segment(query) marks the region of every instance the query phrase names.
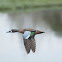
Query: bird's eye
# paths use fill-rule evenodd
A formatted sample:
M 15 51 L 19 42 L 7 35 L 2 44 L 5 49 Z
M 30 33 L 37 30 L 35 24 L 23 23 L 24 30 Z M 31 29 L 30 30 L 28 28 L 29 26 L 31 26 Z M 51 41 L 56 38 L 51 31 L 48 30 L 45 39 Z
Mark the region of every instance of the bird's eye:
M 12 29 L 11 32 L 13 32 Z

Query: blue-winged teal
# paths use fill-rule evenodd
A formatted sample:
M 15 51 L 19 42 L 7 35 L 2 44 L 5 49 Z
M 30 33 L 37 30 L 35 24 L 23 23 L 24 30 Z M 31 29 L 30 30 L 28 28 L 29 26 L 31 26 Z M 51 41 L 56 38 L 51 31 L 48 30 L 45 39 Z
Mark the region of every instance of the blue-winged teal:
M 43 32 L 38 30 L 30 29 L 16 30 L 18 29 L 11 29 L 13 30 L 6 32 L 9 33 L 13 33 L 18 32 L 23 34 L 24 45 L 27 52 L 28 54 L 32 48 L 32 51 L 35 52 L 36 47 L 36 43 L 34 37 L 36 34 L 40 34 L 45 32 Z

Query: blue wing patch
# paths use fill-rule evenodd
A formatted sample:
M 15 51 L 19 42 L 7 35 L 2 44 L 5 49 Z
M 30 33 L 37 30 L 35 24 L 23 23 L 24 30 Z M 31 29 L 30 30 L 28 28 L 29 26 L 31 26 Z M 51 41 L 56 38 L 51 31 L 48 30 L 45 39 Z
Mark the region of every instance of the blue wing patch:
M 25 31 L 23 37 L 24 39 L 28 39 L 30 37 L 31 33 L 30 31 Z

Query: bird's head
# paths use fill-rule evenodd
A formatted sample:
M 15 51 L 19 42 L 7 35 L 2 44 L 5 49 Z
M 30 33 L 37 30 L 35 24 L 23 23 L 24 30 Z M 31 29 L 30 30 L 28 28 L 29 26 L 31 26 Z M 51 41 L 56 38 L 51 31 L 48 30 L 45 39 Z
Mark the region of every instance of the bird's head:
M 15 29 L 14 29 L 11 30 L 6 33 L 14 33 L 19 31 Z

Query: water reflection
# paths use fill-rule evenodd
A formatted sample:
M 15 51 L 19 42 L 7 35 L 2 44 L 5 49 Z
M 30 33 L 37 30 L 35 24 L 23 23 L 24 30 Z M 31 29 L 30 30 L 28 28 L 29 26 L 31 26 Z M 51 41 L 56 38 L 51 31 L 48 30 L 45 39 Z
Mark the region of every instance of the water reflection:
M 13 61 L 17 62 L 21 62 L 19 61 L 26 62 L 33 62 L 31 61 L 38 62 L 59 62 L 57 61 L 62 62 L 62 35 L 59 33 L 62 33 L 62 27 L 61 29 L 62 23 L 61 24 L 62 20 L 62 17 L 61 19 L 62 12 L 58 11 L 54 12 L 56 11 L 37 11 L 35 12 L 28 13 L 24 13 L 8 14 L 0 14 L 0 21 L 1 19 L 0 24 L 0 28 L 1 26 L 0 33 L 0 41 L 1 39 L 0 44 L 0 58 L 1 58 L 0 62 L 5 62 L 3 61 L 8 62 L 15 62 Z M 36 50 L 37 51 L 33 54 L 31 51 L 29 55 L 27 55 L 24 47 L 23 40 L 23 35 L 18 33 L 11 34 L 7 34 L 6 32 L 11 29 L 13 28 L 19 29 L 28 28 L 32 28 L 36 29 L 47 32 L 44 34 L 37 35 L 35 36 L 36 42 L 36 47 L 37 45 Z M 57 34 L 58 32 L 59 34 L 59 35 Z
M 43 17 L 44 20 L 47 20 L 45 22 L 49 24 L 52 30 L 53 29 L 57 35 L 62 36 L 62 26 L 61 28 L 62 24 L 62 11 L 45 11 Z

